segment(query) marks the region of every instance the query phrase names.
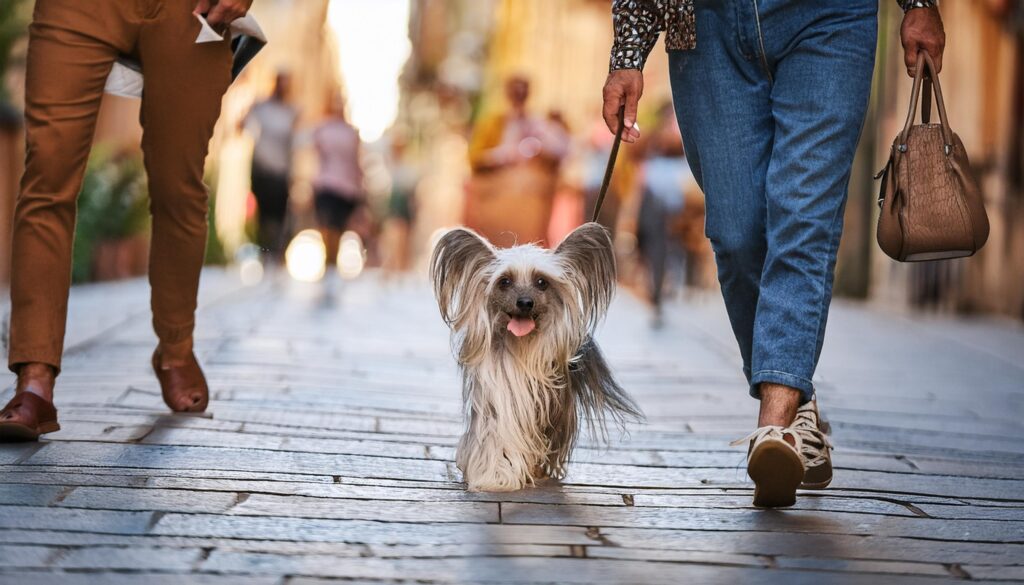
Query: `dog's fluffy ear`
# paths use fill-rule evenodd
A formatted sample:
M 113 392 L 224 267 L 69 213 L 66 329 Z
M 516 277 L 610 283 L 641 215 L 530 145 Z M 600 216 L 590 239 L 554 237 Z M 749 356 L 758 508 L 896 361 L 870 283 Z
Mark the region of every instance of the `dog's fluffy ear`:
M 605 314 L 614 293 L 616 280 L 616 267 L 612 240 L 607 230 L 598 223 L 588 222 L 577 228 L 560 243 L 555 252 L 561 263 L 566 277 L 578 291 L 580 307 L 585 320 L 592 329 Z
M 474 293 L 482 294 L 485 284 L 486 268 L 495 258 L 494 248 L 481 236 L 469 229 L 457 228 L 446 233 L 439 241 L 433 251 L 430 263 L 430 275 L 442 317 L 447 324 L 457 328 L 465 319 L 469 311 L 474 310 L 471 306 Z

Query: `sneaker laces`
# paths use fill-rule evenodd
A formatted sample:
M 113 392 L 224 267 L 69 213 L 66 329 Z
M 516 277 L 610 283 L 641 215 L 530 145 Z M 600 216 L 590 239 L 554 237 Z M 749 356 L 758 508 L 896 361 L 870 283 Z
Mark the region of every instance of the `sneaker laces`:
M 818 420 L 818 414 L 813 402 L 809 402 L 798 409 L 796 417 L 793 423 L 789 428 L 802 438 L 800 453 L 804 456 L 806 467 L 815 467 L 828 461 L 830 450 L 835 448 L 827 434 L 821 431 Z
M 778 440 L 783 442 L 798 453 L 803 453 L 803 439 L 800 434 L 792 428 L 770 425 L 757 428 L 745 437 L 730 442 L 730 446 L 736 446 L 752 442 L 751 449 L 759 443 L 767 439 Z M 795 445 L 791 444 L 784 438 L 787 433 L 793 438 Z

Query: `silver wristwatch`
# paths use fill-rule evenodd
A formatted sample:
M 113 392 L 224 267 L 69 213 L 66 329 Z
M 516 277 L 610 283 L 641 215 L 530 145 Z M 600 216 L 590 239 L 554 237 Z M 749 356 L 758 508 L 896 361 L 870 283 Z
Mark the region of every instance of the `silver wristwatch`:
M 901 3 L 904 11 L 905 12 L 915 8 L 929 8 L 934 7 L 938 5 L 938 0 L 909 0 Z

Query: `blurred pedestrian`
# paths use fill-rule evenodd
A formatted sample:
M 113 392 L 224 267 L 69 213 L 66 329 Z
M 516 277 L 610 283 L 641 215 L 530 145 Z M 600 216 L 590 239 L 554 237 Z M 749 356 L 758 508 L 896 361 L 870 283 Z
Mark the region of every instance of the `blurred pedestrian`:
M 339 94 L 329 101 L 326 118 L 313 131 L 313 141 L 318 157 L 318 170 L 313 180 L 315 214 L 318 227 L 325 242 L 327 266 L 331 267 L 337 259 L 340 239 L 352 215 L 364 198 L 363 171 L 360 164 L 361 142 L 358 130 L 347 121 L 345 114 L 345 102 Z
M 871 88 L 877 32 L 878 1 L 764 0 L 742 3 L 695 0 L 613 0 L 614 38 L 608 79 L 604 88 L 604 118 L 610 130 L 617 130 L 619 106 L 625 106 L 625 142 L 635 142 L 641 133 L 634 125 L 643 83 L 642 68 L 661 30 L 665 30 L 673 95 L 686 151 L 698 182 L 706 194 L 706 231 L 715 250 L 723 296 L 740 350 L 751 396 L 761 399 L 758 428 L 749 436 L 748 473 L 755 483 L 755 506 L 792 506 L 797 487 L 823 488 L 832 478 L 829 441 L 819 426 L 813 377 L 822 346 L 849 178 Z M 940 70 L 945 38 L 936 0 L 897 0 L 905 12 L 901 33 L 908 72 L 912 72 L 920 49 L 929 52 Z
M 524 76 L 512 76 L 506 81 L 505 94 L 509 109 L 504 113 L 484 118 L 475 130 L 470 148 L 470 161 L 474 170 L 483 171 L 500 169 L 540 160 L 556 166 L 567 153 L 568 142 L 564 134 L 548 120 L 530 113 L 527 109 L 530 91 L 530 81 Z
M 406 137 L 396 132 L 391 137 L 390 152 L 386 162 L 391 181 L 391 188 L 388 197 L 386 215 L 382 229 L 381 240 L 383 255 L 384 274 L 390 276 L 409 269 L 409 257 L 410 234 L 415 217 L 416 205 L 416 192 L 420 179 L 420 170 L 412 163 L 408 154 Z
M 152 229 L 149 277 L 152 290 L 153 325 L 159 341 L 152 360 L 165 403 L 174 411 L 203 411 L 208 403 L 208 387 L 192 349 L 197 291 L 206 244 L 208 195 L 203 179 L 208 143 L 220 113 L 221 99 L 231 80 L 232 55 L 230 40 L 196 45 L 201 26 L 192 12 L 205 13 L 210 24 L 218 28 L 247 13 L 251 0 L 150 3 L 113 0 L 48 0 L 37 2 L 29 32 L 25 100 L 27 158 L 14 220 L 9 366 L 18 376 L 14 397 L 0 412 L 0 441 L 34 440 L 41 434 L 60 429 L 52 402 L 55 379 L 60 371 L 66 321 L 77 198 L 85 170 L 107 77 L 119 54 L 138 54 L 145 74 L 145 94 L 141 102 L 142 143 L 151 199 Z
M 567 136 L 547 120 L 528 112 L 530 84 L 524 76 L 512 76 L 505 83 L 505 95 L 508 105 L 507 111 L 485 117 L 475 127 L 469 150 L 469 157 L 473 172 L 465 222 L 498 245 L 531 242 L 546 243 L 560 162 L 568 152 Z
M 581 187 L 581 174 L 580 163 L 576 156 L 578 153 L 572 137 L 572 130 L 562 110 L 552 109 L 546 115 L 548 140 L 555 144 L 562 145 L 558 148 L 565 153 L 555 164 L 556 182 L 547 234 L 547 242 L 559 242 L 583 223 L 584 202 Z
M 251 174 L 251 187 L 257 205 L 258 225 L 257 243 L 275 260 L 280 260 L 289 237 L 287 225 L 293 158 L 294 135 L 300 112 L 288 102 L 291 88 L 291 75 L 283 71 L 277 74 L 271 96 L 266 100 L 256 103 L 242 121 L 242 126 L 255 138 Z
M 681 272 L 683 261 L 683 250 L 678 235 L 673 229 L 684 207 L 684 192 L 692 180 L 692 174 L 686 159 L 673 108 L 670 102 L 659 110 L 656 123 L 650 136 L 641 147 L 644 159 L 641 175 L 641 200 L 637 224 L 638 247 L 648 270 L 649 299 L 653 310 L 653 326 L 658 327 L 662 322 L 662 297 L 667 271 L 672 264 Z

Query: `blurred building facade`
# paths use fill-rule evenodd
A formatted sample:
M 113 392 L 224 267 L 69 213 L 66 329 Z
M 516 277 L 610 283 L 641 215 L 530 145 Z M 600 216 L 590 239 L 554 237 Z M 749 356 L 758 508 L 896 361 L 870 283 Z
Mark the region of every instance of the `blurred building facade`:
M 870 111 L 853 176 L 836 284 L 838 293 L 900 307 L 926 306 L 946 311 L 990 312 L 1024 318 L 1024 56 L 1022 0 L 983 0 L 941 4 L 949 40 L 942 78 L 951 124 L 963 139 L 984 188 L 992 232 L 987 246 L 975 257 L 949 262 L 902 265 L 882 256 L 874 241 L 877 183 L 872 181 L 905 117 L 910 84 L 905 75 L 898 35 L 901 16 L 891 2 L 881 2 L 878 64 Z M 410 0 L 409 36 L 414 49 L 402 77 L 402 102 L 396 128 L 424 172 L 413 239 L 423 254 L 435 229 L 460 222 L 469 169 L 465 153 L 474 120 L 503 107 L 502 84 L 509 75 L 526 74 L 532 81 L 531 107 L 538 113 L 559 110 L 577 138 L 588 131 L 598 117 L 612 34 L 608 0 Z M 252 103 L 268 94 L 275 73 L 282 68 L 293 73 L 293 101 L 302 111 L 301 126 L 317 121 L 330 95 L 342 89 L 336 47 L 327 19 L 329 0 L 259 0 L 252 8 L 272 41 L 229 91 L 211 150 L 211 181 L 217 195 L 216 226 L 228 250 L 245 241 L 251 141 L 237 127 Z M 20 165 L 22 139 L 17 125 L 6 125 L 0 149 L 0 279 L 6 279 L 10 217 Z M 96 142 L 136 149 L 140 134 L 137 101 L 109 98 L 104 102 Z M 659 43 L 648 63 L 640 123 L 670 97 L 665 52 Z M 14 110 L 21 106 L 24 39 L 15 43 L 4 81 Z M 312 158 L 300 153 L 296 166 L 296 202 L 300 210 L 308 199 L 303 178 L 312 172 Z
M 983 191 L 992 230 L 987 245 L 974 257 L 951 261 L 903 264 L 892 261 L 878 250 L 874 237 L 878 209 L 876 204 L 878 183 L 871 178 L 885 161 L 893 140 L 906 120 L 912 82 L 907 76 L 898 33 L 902 17 L 893 3 L 882 3 L 877 64 L 871 107 L 854 170 L 837 275 L 837 291 L 848 296 L 866 297 L 888 306 L 919 307 L 943 311 L 996 313 L 1024 319 L 1024 116 L 1024 3 L 1017 0 L 988 0 L 976 2 L 945 2 L 940 5 L 948 37 L 941 79 L 950 125 L 961 136 Z

